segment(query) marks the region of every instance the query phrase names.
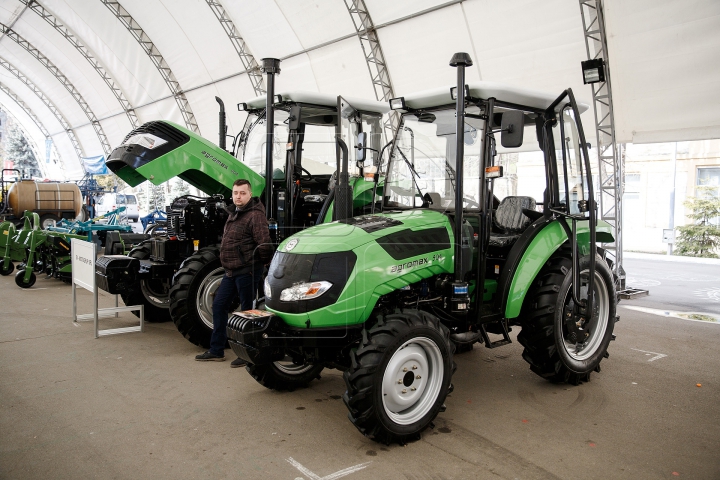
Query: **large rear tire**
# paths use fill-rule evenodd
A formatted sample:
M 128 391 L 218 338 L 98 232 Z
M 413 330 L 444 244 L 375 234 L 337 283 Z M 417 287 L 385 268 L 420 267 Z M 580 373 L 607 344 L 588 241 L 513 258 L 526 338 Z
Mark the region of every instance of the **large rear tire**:
M 304 364 L 300 365 L 294 364 L 291 359 L 285 359 L 288 361 L 280 361 L 265 365 L 249 365 L 245 368 L 256 381 L 267 388 L 282 391 L 292 391 L 296 389 L 306 387 L 312 380 L 320 378 L 320 374 L 323 369 L 323 365 Z
M 134 284 L 133 288 L 128 291 L 121 294 L 121 296 L 125 305 L 144 305 L 145 321 L 157 323 L 171 320 L 169 309 L 169 297 L 168 292 L 171 279 L 142 279 Z M 146 241 L 131 249 L 128 256 L 142 260 L 149 260 L 151 253 L 151 242 Z M 140 312 L 132 312 L 138 317 Z
M 454 371 L 453 350 L 448 331 L 435 316 L 423 311 L 407 309 L 386 315 L 379 315 L 377 323 L 364 336 L 358 349 L 351 353 L 351 368 L 344 373 L 347 390 L 342 398 L 349 410 L 348 417 L 362 434 L 376 441 L 388 444 L 392 442 L 404 443 L 419 438 L 420 434 L 444 408 L 444 401 L 452 389 L 451 377 Z
M 518 340 L 525 348 L 522 356 L 530 365 L 531 370 L 540 376 L 553 382 L 568 383 L 576 385 L 584 381 L 589 381 L 592 371 L 600 371 L 600 361 L 609 356 L 606 351 L 613 336 L 617 302 L 612 273 L 603 259 L 598 256 L 596 261 L 593 312 L 591 318 L 568 326 L 566 319 L 572 309 L 572 260 L 567 249 L 563 249 L 552 256 L 540 272 L 526 299 L 521 320 L 522 331 L 518 335 Z M 587 298 L 587 283 L 589 279 L 589 256 L 580 260 L 581 282 L 581 299 Z
M 173 278 L 173 285 L 169 292 L 170 306 L 170 314 L 179 332 L 192 343 L 209 349 L 213 327 L 212 306 L 215 292 L 220 285 L 224 272 L 220 262 L 218 247 L 208 247 L 199 250 L 183 262 Z

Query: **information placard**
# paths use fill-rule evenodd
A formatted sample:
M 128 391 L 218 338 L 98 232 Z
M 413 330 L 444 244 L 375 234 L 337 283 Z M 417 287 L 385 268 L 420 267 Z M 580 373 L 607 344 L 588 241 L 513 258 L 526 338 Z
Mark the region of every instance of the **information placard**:
M 72 275 L 74 284 L 82 287 L 92 292 L 95 292 L 95 271 L 96 243 L 73 238 L 71 239 L 72 265 Z

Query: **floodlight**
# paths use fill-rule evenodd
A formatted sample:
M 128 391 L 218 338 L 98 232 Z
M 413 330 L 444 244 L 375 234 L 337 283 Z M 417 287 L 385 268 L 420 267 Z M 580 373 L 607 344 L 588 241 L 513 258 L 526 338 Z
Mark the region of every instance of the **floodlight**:
M 599 58 L 581 62 L 584 84 L 589 84 L 603 82 L 605 81 L 605 73 L 604 69 L 605 63 L 602 58 Z
M 390 107 L 393 110 L 405 110 L 406 106 L 404 97 L 397 97 L 399 98 L 394 98 L 389 101 Z
M 450 89 L 450 93 L 452 100 L 456 100 L 457 98 L 457 87 L 453 87 Z M 470 93 L 469 86 L 465 84 L 465 98 L 469 98 L 470 97 Z
M 237 105 L 238 111 L 247 111 L 248 109 L 247 103 L 238 103 Z

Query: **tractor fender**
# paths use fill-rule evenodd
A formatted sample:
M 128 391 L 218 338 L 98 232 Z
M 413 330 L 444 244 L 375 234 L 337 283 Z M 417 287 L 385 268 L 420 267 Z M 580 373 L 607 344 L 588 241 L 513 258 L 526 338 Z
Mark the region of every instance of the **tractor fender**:
M 559 220 L 548 217 L 541 217 L 532 224 L 521 236 L 510 251 L 505 267 L 501 275 L 498 287 L 501 310 L 505 312 L 505 318 L 511 319 L 519 316 L 527 292 L 543 266 L 558 248 L 568 241 L 568 237 Z M 587 221 L 578 221 L 577 228 L 579 254 L 584 255 L 589 254 L 589 226 Z M 613 242 L 612 227 L 604 221 L 598 221 L 596 229 L 596 237 L 598 242 L 607 243 Z

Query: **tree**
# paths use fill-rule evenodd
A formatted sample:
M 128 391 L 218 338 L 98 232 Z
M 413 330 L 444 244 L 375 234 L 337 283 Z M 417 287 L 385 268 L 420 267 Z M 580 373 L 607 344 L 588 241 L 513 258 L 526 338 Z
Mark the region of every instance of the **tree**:
M 710 187 L 699 187 L 697 196 L 686 201 L 684 205 L 692 211 L 687 215 L 694 223 L 677 228 L 680 232 L 675 252 L 678 255 L 713 258 L 718 258 L 717 250 L 720 245 L 720 228 L 717 224 L 717 220 L 720 215 L 720 197 L 711 194 L 717 189 Z
M 31 149 L 29 144 L 19 129 L 14 126 L 9 129 L 5 152 L 5 158 L 14 163 L 14 168 L 20 170 L 24 176 L 42 176 L 39 167 L 38 161 Z
M 178 178 L 170 182 L 171 189 L 170 190 L 170 196 L 173 200 L 181 196 L 185 195 L 190 194 L 190 187 L 186 182 L 179 178 Z

